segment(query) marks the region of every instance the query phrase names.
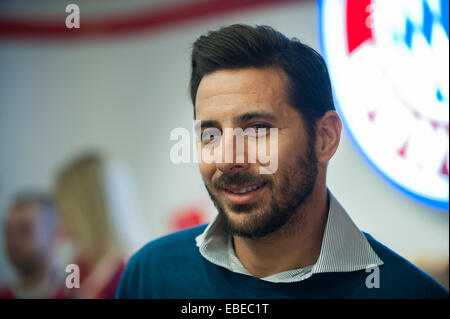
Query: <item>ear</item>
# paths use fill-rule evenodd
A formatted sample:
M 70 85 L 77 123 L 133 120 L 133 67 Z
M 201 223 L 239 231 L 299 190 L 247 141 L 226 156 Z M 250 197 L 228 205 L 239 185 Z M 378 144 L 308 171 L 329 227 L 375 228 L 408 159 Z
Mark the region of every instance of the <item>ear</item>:
M 342 124 L 339 115 L 334 111 L 327 111 L 316 123 L 316 156 L 318 161 L 324 163 L 328 162 L 332 157 L 336 151 L 340 141 L 340 137 L 342 128 Z

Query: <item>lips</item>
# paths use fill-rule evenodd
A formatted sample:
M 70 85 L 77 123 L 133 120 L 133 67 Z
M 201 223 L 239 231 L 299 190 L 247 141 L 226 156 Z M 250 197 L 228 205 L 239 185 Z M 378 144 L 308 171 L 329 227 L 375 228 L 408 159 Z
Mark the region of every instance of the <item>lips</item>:
M 256 201 L 262 191 L 266 185 L 265 181 L 258 183 L 249 183 L 238 185 L 233 185 L 224 187 L 223 189 L 228 200 L 231 204 L 238 205 L 248 204 Z

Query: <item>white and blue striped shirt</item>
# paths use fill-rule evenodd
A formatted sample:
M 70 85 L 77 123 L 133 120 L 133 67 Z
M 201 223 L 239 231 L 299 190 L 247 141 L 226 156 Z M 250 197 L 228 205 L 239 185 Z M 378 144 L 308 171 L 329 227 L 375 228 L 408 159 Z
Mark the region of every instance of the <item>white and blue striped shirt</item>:
M 314 265 L 293 270 L 288 270 L 259 279 L 271 282 L 278 283 L 285 283 L 302 281 L 317 273 L 338 272 L 348 272 L 366 269 L 375 265 L 379 266 L 384 263 L 377 255 L 370 245 L 366 238 L 354 223 L 335 197 L 329 192 L 330 203 L 329 210 L 320 253 L 319 257 Z M 236 256 L 233 248 L 231 235 L 227 233 L 224 227 L 222 218 L 218 214 L 214 219 L 207 227 L 204 232 L 195 238 L 198 247 L 202 256 L 212 263 L 225 268 L 231 271 L 252 276 Z

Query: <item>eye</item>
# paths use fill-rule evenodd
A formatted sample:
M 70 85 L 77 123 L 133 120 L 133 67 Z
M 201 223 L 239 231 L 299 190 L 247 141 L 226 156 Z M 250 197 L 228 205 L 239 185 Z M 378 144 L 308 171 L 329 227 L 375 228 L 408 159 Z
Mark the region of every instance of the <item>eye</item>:
M 251 127 L 255 129 L 256 130 L 265 128 L 266 130 L 270 129 L 271 126 L 265 123 L 256 123 L 258 124 L 254 124 L 249 127 Z
M 222 134 L 220 130 L 212 127 L 213 128 L 208 128 L 204 129 L 201 135 L 201 144 L 207 146 L 212 146 L 216 144 L 220 139 Z
M 267 135 L 270 131 L 271 125 L 264 123 L 257 123 L 251 125 L 246 129 L 246 133 L 251 137 L 263 137 Z

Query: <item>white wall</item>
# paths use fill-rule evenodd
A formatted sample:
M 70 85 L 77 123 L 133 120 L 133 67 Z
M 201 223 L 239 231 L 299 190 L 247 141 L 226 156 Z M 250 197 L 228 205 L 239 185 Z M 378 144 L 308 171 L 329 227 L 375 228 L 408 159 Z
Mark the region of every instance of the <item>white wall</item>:
M 231 23 L 268 24 L 289 36 L 293 36 L 318 49 L 316 13 L 316 5 L 312 2 L 262 8 L 175 26 L 160 31 L 110 39 L 85 41 L 2 41 L 0 46 L 0 209 L 3 213 L 12 195 L 26 187 L 35 186 L 50 190 L 53 179 L 60 166 L 80 152 L 91 149 L 103 150 L 109 157 L 127 164 L 137 185 L 140 208 L 136 214 L 130 213 L 130 218 L 143 218 L 148 241 L 167 232 L 167 217 L 175 209 L 187 203 L 201 203 L 213 214 L 213 210 L 197 169 L 193 164 L 175 165 L 169 159 L 169 151 L 174 142 L 169 140 L 170 131 L 176 127 L 192 128 L 192 108 L 188 96 L 189 64 L 190 45 L 199 35 L 212 28 Z M 359 227 L 404 256 L 441 255 L 448 256 L 448 212 L 433 210 L 410 200 L 387 185 L 360 157 L 344 132 L 339 150 L 329 166 L 329 186 Z M 8 271 L 0 248 L 0 281 Z

